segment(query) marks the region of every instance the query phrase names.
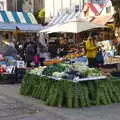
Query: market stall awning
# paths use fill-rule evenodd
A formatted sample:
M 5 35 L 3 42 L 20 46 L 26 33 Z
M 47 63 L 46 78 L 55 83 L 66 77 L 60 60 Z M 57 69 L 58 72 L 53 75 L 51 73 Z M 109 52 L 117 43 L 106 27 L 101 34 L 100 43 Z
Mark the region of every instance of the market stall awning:
M 58 26 L 61 24 L 69 22 L 70 20 L 77 16 L 80 17 L 80 14 L 82 13 L 78 12 L 76 13 L 74 12 L 70 13 L 67 13 L 63 15 L 58 16 L 53 18 L 48 25 L 49 26 L 44 27 L 43 30 L 39 31 L 42 32 L 49 32 L 51 28 Z
M 68 18 L 69 14 L 70 13 L 66 13 L 59 21 L 58 24 L 64 23 L 67 18 Z
M 76 12 L 78 13 L 75 12 L 71 12 L 73 13 L 65 13 L 58 16 L 54 17 L 53 18 L 49 23 L 48 25 L 51 26 L 57 24 L 59 24 L 67 22 L 71 19 L 75 17 L 76 16 L 80 17 L 81 12 Z
M 33 31 L 36 32 L 40 31 L 43 27 L 42 25 L 38 24 L 16 24 L 16 27 L 22 31 L 33 32 Z
M 64 22 L 67 22 L 71 19 L 76 15 L 75 12 L 72 12 L 66 19 Z
M 0 31 L 15 31 L 16 29 L 16 25 L 11 23 L 0 23 Z
M 57 17 L 57 18 L 52 25 L 58 24 L 60 20 L 64 17 L 65 14 L 63 14 Z
M 104 25 L 109 22 L 115 21 L 113 19 L 113 15 L 108 15 L 110 16 L 107 15 L 105 16 L 97 16 L 93 19 L 92 23 Z
M 48 24 L 49 25 L 53 25 L 56 20 L 57 20 L 58 16 L 56 16 L 52 18 Z
M 78 18 L 74 18 L 76 19 L 73 19 L 70 21 L 61 25 L 57 26 L 52 28 L 53 27 L 50 28 L 48 33 L 63 32 L 73 33 L 77 33 L 92 29 L 99 28 L 104 28 L 107 26 L 92 23 L 90 22 L 88 22 Z
M 19 12 L 5 11 L 0 11 L 0 22 L 7 23 L 14 23 L 29 24 L 37 24 L 37 22 L 33 14 L 28 12 Z
M 43 29 L 42 25 L 38 24 L 37 21 L 32 13 L 24 12 L 20 12 L 4 11 L 0 11 L 0 31 L 7 31 L 16 30 L 16 28 L 20 29 L 21 31 L 30 32 L 37 32 L 41 30 L 42 29 Z

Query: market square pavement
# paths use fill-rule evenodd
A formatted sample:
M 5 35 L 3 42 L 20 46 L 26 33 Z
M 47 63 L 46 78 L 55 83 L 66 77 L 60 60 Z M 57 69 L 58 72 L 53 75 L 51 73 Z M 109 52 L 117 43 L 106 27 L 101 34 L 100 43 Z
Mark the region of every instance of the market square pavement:
M 26 97 L 19 95 L 19 89 L 20 85 L 0 85 L 0 120 L 120 120 L 120 104 L 114 104 L 106 106 L 101 106 L 93 107 L 82 109 L 76 109 L 60 108 L 56 108 L 45 106 L 41 101 L 30 97 Z

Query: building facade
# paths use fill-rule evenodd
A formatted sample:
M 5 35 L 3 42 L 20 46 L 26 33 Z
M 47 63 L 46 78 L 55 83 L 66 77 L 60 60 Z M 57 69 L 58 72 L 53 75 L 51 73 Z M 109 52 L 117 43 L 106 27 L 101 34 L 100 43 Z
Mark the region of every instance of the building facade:
M 0 0 L 0 10 L 7 10 L 7 0 Z
M 46 18 L 53 17 L 53 16 L 57 16 L 58 14 L 62 14 L 64 12 L 72 11 L 77 4 L 78 6 L 80 2 L 83 3 L 80 1 L 84 1 L 82 0 L 45 0 L 45 10 Z
M 39 10 L 43 8 L 44 8 L 44 0 L 23 0 L 23 11 L 31 12 L 35 13 Z
M 41 9 L 45 8 L 45 4 L 44 0 L 34 0 L 34 12 L 36 12 Z
M 44 0 L 1 0 L 4 1 L 8 1 L 6 2 L 7 6 L 7 10 L 14 11 L 19 11 L 22 12 L 20 11 L 33 12 L 34 13 L 43 8 L 44 8 Z
M 7 10 L 12 11 L 20 11 L 21 13 L 22 9 L 23 3 L 25 1 L 21 0 L 7 0 Z
M 114 8 L 112 4 L 111 0 L 108 0 L 104 8 L 101 13 L 102 16 L 107 15 L 113 15 L 115 12 Z
M 82 10 L 84 5 L 89 2 L 96 4 L 102 4 L 107 0 L 45 0 L 45 8 L 46 18 L 50 18 L 51 17 L 56 16 L 64 12 L 69 12 L 76 11 L 74 12 L 80 11 Z

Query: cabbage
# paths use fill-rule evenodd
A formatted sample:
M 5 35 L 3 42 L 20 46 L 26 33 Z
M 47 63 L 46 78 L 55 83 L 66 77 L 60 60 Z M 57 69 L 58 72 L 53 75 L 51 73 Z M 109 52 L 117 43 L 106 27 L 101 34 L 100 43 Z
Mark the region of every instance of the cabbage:
M 64 74 L 64 72 L 55 72 L 51 75 L 58 78 L 61 78 Z

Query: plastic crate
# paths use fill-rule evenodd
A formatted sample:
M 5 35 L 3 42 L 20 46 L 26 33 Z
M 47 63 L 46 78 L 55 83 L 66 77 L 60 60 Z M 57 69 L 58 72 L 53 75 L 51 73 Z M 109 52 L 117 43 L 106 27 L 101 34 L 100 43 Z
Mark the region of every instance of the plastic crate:
M 16 74 L 12 74 L 4 73 L 0 73 L 0 84 L 12 84 L 16 82 Z

